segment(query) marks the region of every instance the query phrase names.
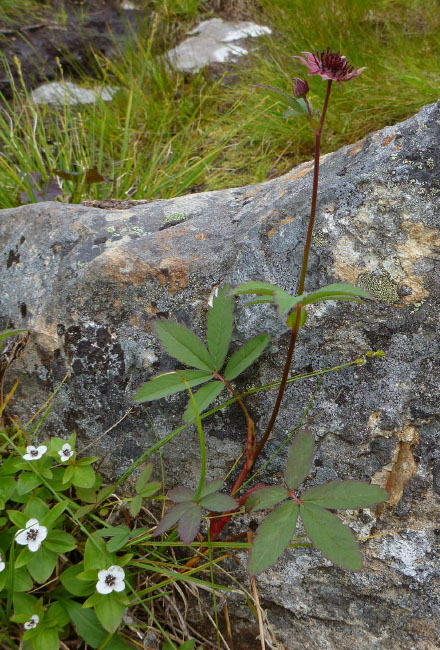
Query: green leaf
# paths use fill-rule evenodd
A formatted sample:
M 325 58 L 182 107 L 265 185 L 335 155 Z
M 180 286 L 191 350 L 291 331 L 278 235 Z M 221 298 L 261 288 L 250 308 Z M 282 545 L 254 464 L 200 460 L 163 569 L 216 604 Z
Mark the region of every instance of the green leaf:
M 290 328 L 294 327 L 296 320 L 297 316 L 297 312 L 294 308 L 289 314 L 286 321 L 286 326 Z M 302 307 L 301 310 L 299 327 L 301 327 L 305 324 L 307 317 L 307 313 L 305 307 Z
M 25 567 L 17 568 L 14 567 L 13 573 L 14 577 L 13 590 L 19 592 L 26 592 L 31 590 L 33 586 L 32 580 L 26 568 Z M 0 574 L 0 579 L 4 574 L 6 578 L 6 570 Z
M 291 500 L 282 505 L 267 517 L 257 530 L 248 564 L 248 569 L 251 575 L 255 575 L 262 572 L 277 561 L 287 547 L 293 536 L 295 530 L 299 509 L 297 503 Z
M 51 627 L 49 628 L 41 626 L 37 626 L 37 634 L 33 637 L 32 642 L 34 650 L 59 650 L 59 639 L 58 632 L 55 628 Z
M 345 481 L 334 481 L 311 488 L 304 493 L 301 497 L 302 501 L 315 504 L 324 508 L 337 509 L 353 509 L 367 507 L 386 501 L 389 497 L 388 492 L 376 485 L 370 485 L 364 482 L 351 480 Z
M 83 466 L 90 465 L 99 460 L 99 457 L 85 457 L 81 458 L 77 458 L 75 462 L 76 467 L 77 466 Z M 93 486 L 94 484 L 95 486 L 95 480 L 94 482 Z M 96 476 L 95 479 L 96 481 Z
M 213 298 L 212 308 L 209 309 L 207 323 L 207 336 L 208 348 L 216 370 L 219 371 L 222 367 L 227 354 L 233 330 L 233 318 L 234 304 L 233 300 L 230 296 L 230 287 L 226 286 L 219 290 L 218 295 Z
M 29 518 L 36 518 L 40 523 L 45 516 L 46 516 L 49 511 L 48 507 L 44 501 L 37 497 L 30 497 L 28 500 L 24 509 L 24 513 L 29 516 Z
M 61 515 L 64 511 L 68 505 L 68 500 L 63 500 L 55 505 L 45 516 L 40 523 L 50 529 Z
M 202 516 L 202 509 L 195 503 L 191 503 L 189 504 L 178 504 L 187 506 L 179 521 L 178 530 L 179 536 L 182 542 L 188 545 L 193 542 L 200 528 Z
M 0 466 L 0 476 L 5 476 L 12 475 L 14 476 L 17 472 L 17 465 L 22 463 L 21 457 L 11 456 L 5 459 Z
M 45 618 L 45 622 L 51 622 L 55 627 L 62 628 L 66 626 L 70 621 L 70 619 L 64 607 L 58 601 L 54 601 L 50 606 Z
M 145 486 L 145 488 L 140 493 L 143 498 L 148 498 L 155 494 L 161 487 L 162 483 L 158 481 L 153 481 L 149 483 Z
M 60 576 L 61 582 L 68 592 L 76 596 L 88 596 L 94 592 L 97 579 L 90 581 L 86 581 L 78 579 L 78 574 L 84 571 L 84 564 L 77 564 L 66 569 Z
M 214 363 L 207 349 L 196 335 L 185 326 L 169 320 L 158 320 L 155 324 L 156 332 L 167 352 L 183 364 L 203 370 L 214 370 Z
M 211 494 L 221 489 L 224 485 L 224 480 L 222 479 L 216 479 L 214 480 L 209 482 L 205 484 L 201 492 L 201 498 L 209 494 Z
M 13 510 L 9 510 L 8 509 L 7 514 L 11 522 L 17 526 L 21 529 L 24 529 L 26 526 L 26 524 L 30 517 L 29 517 L 24 513 L 20 511 Z
M 105 644 L 105 650 L 132 650 L 132 646 L 127 643 L 120 636 L 116 635 L 112 636 L 109 642 L 105 643 L 108 636 L 108 634 L 101 625 L 94 611 L 90 609 L 84 609 L 78 602 L 71 600 L 63 600 L 62 604 L 67 611 L 69 616 L 76 628 L 79 635 L 87 644 L 96 649 Z
M 254 337 L 247 342 L 238 350 L 232 355 L 228 362 L 224 372 L 224 376 L 227 381 L 230 381 L 238 376 L 247 368 L 263 353 L 269 342 L 269 336 L 266 334 L 261 334 Z
M 222 382 L 216 380 L 203 386 L 197 392 L 193 394 L 199 414 L 207 408 L 223 390 L 225 386 Z M 190 422 L 194 420 L 196 416 L 191 399 L 187 405 L 184 415 L 184 422 Z
M 15 614 L 28 614 L 28 621 L 31 615 L 35 612 L 37 604 L 37 598 L 29 594 L 15 592 L 13 595 L 13 606 Z
M 182 378 L 182 375 L 186 380 L 191 388 L 211 380 L 213 376 L 211 372 L 207 372 L 204 370 L 181 370 L 178 374 L 171 372 L 159 375 L 141 385 L 141 386 L 135 394 L 133 400 L 138 403 L 155 400 L 175 393 L 187 389 L 186 385 Z
M 294 297 L 284 290 L 274 285 L 264 282 L 259 282 L 251 281 L 235 288 L 232 293 L 236 295 L 254 294 L 267 296 L 271 296 L 271 299 L 255 300 L 247 304 L 256 304 L 262 302 L 275 302 L 277 305 L 281 315 L 289 311 L 298 302 L 302 300 L 303 296 L 298 296 Z
M 30 492 L 36 487 L 42 483 L 41 478 L 36 474 L 32 472 L 23 472 L 19 477 L 17 484 L 17 493 L 21 496 Z
M 140 475 L 137 479 L 136 484 L 136 492 L 139 493 L 142 491 L 148 482 L 151 476 L 153 468 L 153 463 L 149 462 L 146 466 Z
M 72 550 L 76 548 L 76 542 L 73 536 L 67 533 L 62 530 L 56 529 L 52 529 L 48 534 L 47 538 L 44 542 L 45 547 L 50 550 L 56 553 L 65 553 Z
M 5 477 L 0 479 L 0 501 L 7 502 L 10 497 L 14 491 L 16 484 L 16 480 L 12 477 Z
M 282 101 L 294 110 L 298 115 L 302 115 L 307 116 L 308 114 L 307 107 L 303 99 L 301 98 L 298 99 L 284 91 L 280 89 L 273 87 L 260 84 L 256 84 L 257 87 L 261 88 L 270 92 L 280 97 Z
M 106 545 L 103 539 L 94 534 L 93 534 L 87 539 L 84 552 L 84 566 L 86 571 L 92 569 L 96 570 L 105 569 L 112 564 L 111 560 L 106 549 Z
M 217 492 L 205 496 L 200 499 L 199 503 L 203 508 L 217 512 L 222 512 L 233 511 L 237 509 L 238 505 L 236 501 L 230 496 L 222 493 Z
M 326 286 L 313 292 L 306 297 L 302 301 L 304 305 L 311 304 L 327 299 L 333 300 L 340 299 L 353 299 L 354 297 L 372 299 L 369 293 L 362 289 L 349 284 L 339 283 L 335 283 Z
M 315 547 L 323 553 L 329 560 L 345 569 L 356 571 L 362 569 L 362 557 L 353 533 L 350 528 L 346 526 L 332 513 L 314 504 L 309 503 L 301 505 L 301 518 L 308 536 Z
M 14 568 L 17 569 L 26 565 L 34 558 L 35 553 L 30 551 L 28 547 L 26 545 L 18 555 L 16 559 L 14 564 Z M 37 553 L 39 552 L 38 550 Z
M 192 501 L 186 501 L 183 503 L 179 503 L 171 508 L 165 515 L 161 520 L 156 528 L 153 533 L 153 537 L 163 533 L 170 528 L 175 525 L 183 514 L 193 505 Z
M 38 551 L 34 553 L 32 559 L 26 565 L 29 572 L 33 579 L 40 584 L 45 582 L 50 577 L 54 570 L 57 562 L 58 554 L 50 550 L 43 545 L 42 545 Z
M 85 488 L 89 488 L 93 486 L 95 481 L 95 473 L 91 465 L 81 465 L 73 467 L 72 481 L 73 485 Z
M 194 501 L 195 491 L 183 486 L 179 486 L 168 491 L 167 495 L 169 499 L 176 503 L 181 503 L 190 502 Z
M 104 628 L 109 632 L 114 633 L 120 625 L 125 608 L 125 605 L 117 601 L 113 596 L 113 594 L 109 594 L 101 597 L 100 601 L 94 607 L 97 617 Z
M 139 513 L 142 506 L 142 497 L 141 495 L 137 495 L 131 500 L 129 508 L 130 514 L 134 517 L 136 517 Z
M 286 499 L 289 495 L 287 489 L 283 486 L 270 486 L 256 489 L 247 497 L 245 505 L 247 511 L 253 511 L 262 510 L 272 506 L 276 505 Z
M 299 430 L 294 439 L 289 451 L 286 464 L 285 477 L 286 484 L 290 490 L 294 490 L 304 481 L 310 470 L 314 454 L 315 445 L 313 436 L 308 430 Z

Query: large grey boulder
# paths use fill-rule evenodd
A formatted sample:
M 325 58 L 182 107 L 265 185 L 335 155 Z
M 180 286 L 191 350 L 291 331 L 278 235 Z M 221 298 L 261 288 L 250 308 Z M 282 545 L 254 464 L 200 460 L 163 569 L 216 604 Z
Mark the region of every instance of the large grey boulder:
M 440 334 L 439 329 L 439 275 L 440 103 L 424 107 L 415 117 L 368 136 L 365 140 L 323 157 L 317 219 L 306 290 L 334 281 L 350 282 L 368 288 L 378 301 L 370 304 L 328 303 L 310 310 L 308 323 L 301 331 L 292 370 L 295 374 L 356 359 L 369 350 L 384 349 L 386 357 L 327 375 L 309 413 L 318 447 L 310 484 L 336 478 L 370 479 L 389 488 L 391 500 L 384 508 L 345 514 L 344 518 L 364 539 L 365 570 L 357 574 L 342 572 L 312 549 L 290 550 L 276 566 L 259 578 L 260 597 L 286 649 L 437 649 L 440 630 L 439 600 L 440 470 L 439 425 Z M 8 380 L 22 379 L 10 411 L 25 419 L 42 405 L 66 374 L 70 372 L 40 438 L 77 431 L 82 445 L 96 440 L 94 452 L 103 457 L 106 472 L 118 476 L 156 439 L 180 424 L 184 401 L 182 395 L 155 403 L 149 409 L 156 431 L 150 427 L 145 406 L 137 406 L 115 427 L 104 435 L 129 410 L 134 389 L 153 374 L 176 367 L 160 348 L 151 327 L 157 316 L 174 318 L 203 334 L 209 296 L 216 285 L 258 279 L 271 281 L 294 293 L 300 266 L 310 202 L 312 163 L 304 163 L 280 178 L 257 185 L 140 204 L 119 205 L 117 209 L 45 203 L 0 212 L 1 268 L 0 317 L 11 325 L 30 329 L 30 339 Z M 268 305 L 239 309 L 234 345 L 263 330 L 273 333 L 272 346 L 236 385 L 239 390 L 279 378 L 289 333 Z M 210 479 L 225 474 L 244 445 L 244 425 L 240 410 L 234 406 L 206 421 Z M 197 437 L 192 427 L 175 438 L 164 450 L 169 484 L 196 484 L 199 468 Z M 275 451 L 302 415 L 316 384 L 309 380 L 290 385 L 266 455 Z M 260 434 L 267 421 L 275 391 L 266 391 L 247 400 Z M 265 474 L 266 481 L 283 470 L 283 453 Z M 236 626 L 247 613 L 237 601 Z

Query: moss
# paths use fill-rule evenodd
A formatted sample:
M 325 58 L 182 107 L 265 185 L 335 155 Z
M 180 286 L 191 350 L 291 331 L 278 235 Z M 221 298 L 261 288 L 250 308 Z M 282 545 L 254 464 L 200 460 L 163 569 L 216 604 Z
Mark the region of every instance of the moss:
M 390 304 L 400 302 L 400 297 L 397 291 L 397 285 L 391 278 L 388 273 L 377 274 L 375 273 L 363 273 L 358 278 L 358 286 L 366 290 L 374 297 Z

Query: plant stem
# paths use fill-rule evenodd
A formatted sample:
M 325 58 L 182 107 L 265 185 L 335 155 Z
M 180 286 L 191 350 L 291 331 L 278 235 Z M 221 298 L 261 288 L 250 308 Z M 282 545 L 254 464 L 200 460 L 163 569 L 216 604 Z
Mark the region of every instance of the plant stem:
M 312 199 L 308 230 L 304 250 L 297 295 L 303 294 L 306 275 L 316 213 L 317 196 L 319 176 L 319 169 L 321 137 L 331 91 L 332 81 L 327 81 L 327 88 L 319 127 L 315 132 L 314 173 L 313 180 Z M 295 322 L 291 331 L 291 335 L 282 378 L 273 412 L 264 434 L 255 450 L 254 457 L 254 462 L 258 457 L 271 433 L 276 420 L 285 390 L 298 334 L 301 314 L 301 305 L 297 305 L 296 311 L 297 311 Z

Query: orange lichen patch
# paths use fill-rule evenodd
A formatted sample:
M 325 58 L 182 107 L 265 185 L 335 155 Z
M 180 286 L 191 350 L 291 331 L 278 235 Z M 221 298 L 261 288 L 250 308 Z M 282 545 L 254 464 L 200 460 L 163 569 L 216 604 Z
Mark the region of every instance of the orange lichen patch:
M 267 218 L 273 214 L 278 214 L 278 211 L 274 209 L 273 209 L 268 212 L 260 217 L 259 217 L 258 221 L 261 222 L 267 219 Z
M 206 240 L 207 236 L 206 233 L 202 232 L 195 235 L 195 240 L 201 241 L 202 240 Z
M 250 191 L 246 194 L 238 198 L 237 200 L 242 201 L 243 201 L 249 198 L 252 198 L 259 194 L 262 190 L 259 188 L 254 189 Z
M 399 440 L 394 451 L 394 455 L 393 460 L 380 471 L 376 473 L 372 479 L 372 483 L 378 484 L 385 488 L 389 493 L 390 497 L 386 503 L 387 506 L 393 506 L 398 504 L 402 497 L 405 487 L 413 476 L 417 473 L 418 467 L 415 461 L 413 451 L 413 447 L 418 444 L 419 438 L 417 430 L 411 425 L 405 425 L 402 430 L 393 433 L 398 435 Z M 380 515 L 386 505 L 380 505 L 376 510 L 376 514 Z M 388 436 L 391 432 L 384 432 Z
M 339 280 L 345 282 L 356 285 L 359 274 L 359 270 L 355 266 L 345 263 L 342 258 L 336 258 L 333 265 L 333 270 Z
M 290 223 L 296 220 L 298 218 L 295 216 L 291 217 L 287 217 L 283 219 L 268 232 L 268 238 L 271 239 L 275 234 L 278 230 L 279 228 L 288 223 Z
M 175 227 L 169 228 L 156 234 L 155 238 L 159 248 L 164 252 L 168 252 L 170 248 L 170 242 L 176 237 L 180 237 L 185 235 L 189 233 L 190 229 L 183 226 L 179 228 Z
M 401 226 L 407 235 L 405 242 L 396 245 L 400 264 L 406 275 L 405 280 L 405 284 L 409 285 L 412 289 L 412 294 L 403 298 L 403 302 L 418 302 L 426 297 L 428 293 L 424 286 L 424 276 L 416 274 L 414 270 L 417 261 L 427 258 L 432 258 L 438 256 L 438 251 L 440 247 L 440 238 L 438 230 L 427 227 L 423 223 L 406 220 L 402 222 Z
M 293 170 L 293 174 L 292 177 L 287 180 L 292 180 L 296 180 L 304 176 L 310 172 L 313 168 L 313 163 L 309 162 L 300 165 L 295 169 L 297 170 Z
M 136 286 L 144 284 L 151 268 L 149 264 L 138 258 L 133 257 L 133 255 L 122 247 L 117 248 L 104 252 L 98 259 L 104 260 L 105 272 L 106 276 L 111 279 L 118 280 L 120 284 L 121 289 L 128 284 Z
M 152 315 L 156 314 L 159 310 L 157 307 L 150 304 L 145 309 L 148 315 Z
M 402 146 L 400 145 L 394 145 L 393 148 L 395 150 L 401 150 L 402 148 Z
M 357 154 L 361 151 L 362 151 L 365 141 L 365 138 L 356 143 L 350 148 L 349 153 L 350 156 L 353 156 Z
M 162 287 L 163 286 L 168 285 L 168 292 L 171 294 L 178 290 L 186 287 L 188 283 L 188 263 L 176 257 L 171 257 L 169 258 L 163 258 L 160 263 L 158 268 L 150 267 L 149 273 L 158 280 Z
M 134 314 L 130 319 L 131 324 L 135 327 L 137 328 L 139 326 L 139 322 L 140 318 L 138 314 Z
M 392 142 L 395 138 L 395 134 L 392 134 L 388 136 L 381 142 L 381 146 L 386 146 Z
M 115 299 L 113 302 L 115 308 L 118 313 L 122 313 L 121 312 L 122 303 L 120 299 Z

